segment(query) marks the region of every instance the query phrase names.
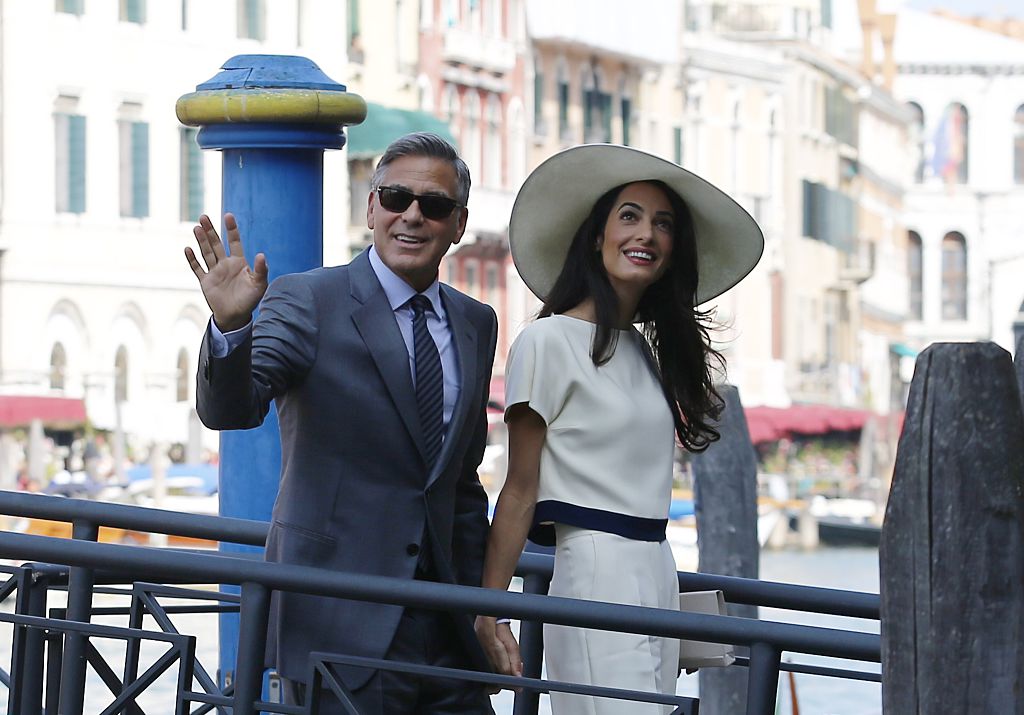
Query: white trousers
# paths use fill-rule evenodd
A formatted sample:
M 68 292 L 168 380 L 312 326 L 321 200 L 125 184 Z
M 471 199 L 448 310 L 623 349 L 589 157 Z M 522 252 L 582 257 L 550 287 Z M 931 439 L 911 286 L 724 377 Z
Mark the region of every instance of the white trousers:
M 634 605 L 679 609 L 679 593 L 675 562 L 668 542 L 637 541 L 603 532 L 556 524 L 557 545 L 553 578 L 549 591 L 551 595 Z M 679 642 L 675 639 L 552 625 L 544 625 L 545 660 L 548 678 L 554 680 L 651 692 L 675 694 L 678 671 Z M 553 692 L 550 697 L 553 715 L 662 715 L 671 711 L 671 706 Z

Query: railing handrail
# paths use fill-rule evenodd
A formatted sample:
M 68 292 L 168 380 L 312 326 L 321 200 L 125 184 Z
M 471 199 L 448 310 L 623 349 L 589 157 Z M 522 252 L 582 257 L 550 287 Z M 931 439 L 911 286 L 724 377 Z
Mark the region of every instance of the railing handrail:
M 0 558 L 37 560 L 87 568 L 98 568 L 125 571 L 135 581 L 145 576 L 191 578 L 194 583 L 258 584 L 268 589 L 427 608 L 438 608 L 480 614 L 501 615 L 556 624 L 743 645 L 770 644 L 781 650 L 880 663 L 880 635 L 874 634 L 727 616 L 707 615 L 564 598 L 333 571 L 305 566 L 274 563 L 214 554 L 173 552 L 161 549 L 3 532 L 0 536 Z
M 230 517 L 183 513 L 141 506 L 0 490 L 0 514 L 28 518 L 38 518 L 65 521 L 85 520 L 100 526 L 131 529 L 146 532 L 207 539 L 220 542 L 258 546 L 264 546 L 269 526 L 267 522 Z M 880 619 L 880 596 L 876 594 L 702 573 L 678 572 L 680 588 L 686 591 L 720 589 L 728 602 L 876 620 Z M 521 576 L 536 575 L 550 580 L 553 570 L 553 558 L 549 555 L 526 552 L 521 556 L 516 573 Z
M 83 520 L 102 526 L 264 547 L 269 526 L 267 522 L 230 517 L 186 513 L 127 504 L 60 497 L 50 495 L 0 490 L 0 513 L 15 517 L 44 519 L 70 522 Z
M 679 571 L 678 578 L 681 590 L 688 591 L 721 589 L 728 602 L 806 611 L 875 620 L 880 619 L 880 598 L 878 594 L 770 581 L 714 574 Z M 553 572 L 553 557 L 543 554 L 525 552 L 521 555 L 516 573 L 521 576 L 534 575 L 550 578 Z

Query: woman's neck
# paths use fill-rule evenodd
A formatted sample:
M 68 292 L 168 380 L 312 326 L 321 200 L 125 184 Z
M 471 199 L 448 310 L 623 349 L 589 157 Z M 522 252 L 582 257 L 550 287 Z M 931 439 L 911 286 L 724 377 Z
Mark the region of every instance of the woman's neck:
M 588 298 L 565 312 L 566 315 L 584 320 L 593 323 L 597 323 L 596 306 L 592 298 Z M 636 306 L 633 301 L 629 301 L 628 305 L 624 305 L 620 296 L 619 317 L 614 322 L 611 327 L 619 329 L 629 329 L 633 322 L 635 314 Z

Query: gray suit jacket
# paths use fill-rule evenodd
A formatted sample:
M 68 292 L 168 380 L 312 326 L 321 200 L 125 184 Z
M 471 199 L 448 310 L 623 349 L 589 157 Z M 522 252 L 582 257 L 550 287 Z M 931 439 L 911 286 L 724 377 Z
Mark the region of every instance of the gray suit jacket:
M 479 585 L 487 530 L 487 498 L 476 474 L 486 443 L 486 404 L 496 341 L 495 311 L 443 284 L 441 289 L 461 372 L 461 387 L 438 462 L 428 471 L 406 347 L 392 310 L 365 253 L 346 266 L 319 269 L 276 278 L 265 295 L 249 341 L 220 359 L 210 356 L 208 332 L 200 356 L 197 407 L 204 424 L 213 429 L 243 429 L 259 426 L 275 399 L 279 417 L 282 454 L 281 480 L 266 548 L 266 560 L 412 579 L 426 530 L 438 577 L 452 583 Z M 289 679 L 306 681 L 309 652 L 316 650 L 379 657 L 385 654 L 401 615 L 402 607 L 278 592 L 273 598 L 267 662 Z M 487 667 L 466 615 L 455 618 L 471 661 L 478 667 Z M 347 685 L 357 688 L 371 675 L 365 670 L 341 669 Z

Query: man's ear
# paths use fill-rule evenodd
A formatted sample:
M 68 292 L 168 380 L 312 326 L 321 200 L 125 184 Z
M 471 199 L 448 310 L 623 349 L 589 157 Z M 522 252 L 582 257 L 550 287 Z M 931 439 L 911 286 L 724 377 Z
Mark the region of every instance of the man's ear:
M 374 230 L 374 207 L 375 209 L 374 200 L 375 192 L 370 191 L 368 195 L 367 206 L 367 226 L 370 230 Z
M 460 207 L 456 209 L 459 213 L 456 236 L 452 241 L 453 245 L 459 243 L 466 229 L 468 217 L 468 208 L 464 207 Z

